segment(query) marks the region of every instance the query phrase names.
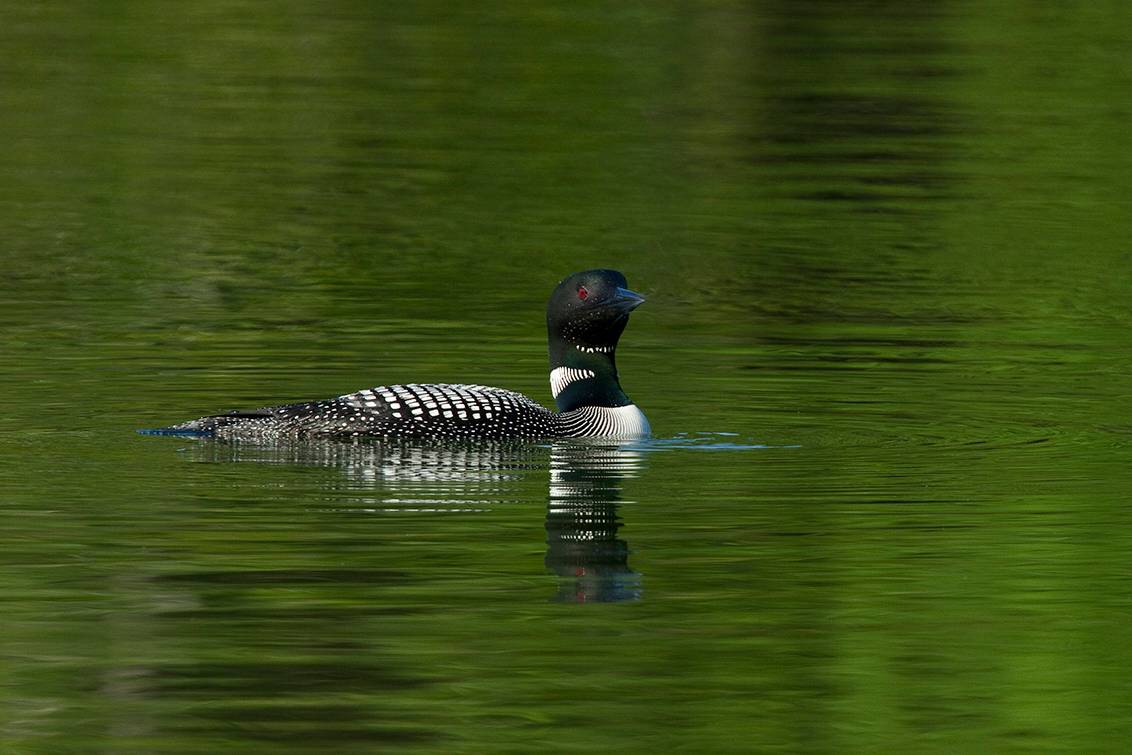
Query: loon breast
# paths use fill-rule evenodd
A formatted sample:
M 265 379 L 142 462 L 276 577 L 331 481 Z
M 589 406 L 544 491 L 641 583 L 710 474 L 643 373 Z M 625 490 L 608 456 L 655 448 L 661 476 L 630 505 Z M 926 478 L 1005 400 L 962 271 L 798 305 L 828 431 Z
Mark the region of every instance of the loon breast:
M 632 439 L 648 436 L 651 431 L 649 423 L 643 412 L 634 403 L 618 407 L 600 407 L 596 406 L 584 407 L 556 415 L 562 437 L 595 437 L 617 439 Z

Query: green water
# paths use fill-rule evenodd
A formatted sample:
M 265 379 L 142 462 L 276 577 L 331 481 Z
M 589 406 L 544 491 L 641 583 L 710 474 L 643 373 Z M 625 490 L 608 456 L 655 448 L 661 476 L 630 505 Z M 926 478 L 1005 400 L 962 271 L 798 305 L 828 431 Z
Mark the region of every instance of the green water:
M 11 3 L 0 12 L 0 751 L 11 752 L 727 751 L 854 752 L 1117 751 L 1132 735 L 1132 414 L 1129 370 L 1132 278 L 1132 66 L 1127 35 L 1132 15 L 1124 3 L 606 2 L 504 4 L 164 2 Z M 548 402 L 542 306 L 561 276 L 596 265 L 619 268 L 650 301 L 634 314 L 617 358 L 626 390 L 649 415 L 657 439 L 629 446 L 233 446 L 133 434 L 212 411 L 326 397 L 382 383 L 464 381 L 504 386 Z

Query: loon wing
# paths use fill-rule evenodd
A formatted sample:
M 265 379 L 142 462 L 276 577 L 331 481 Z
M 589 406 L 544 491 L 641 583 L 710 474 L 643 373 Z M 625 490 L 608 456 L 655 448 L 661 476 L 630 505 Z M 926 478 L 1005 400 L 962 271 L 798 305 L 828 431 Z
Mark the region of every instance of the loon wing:
M 252 410 L 233 410 L 221 415 L 214 415 L 207 419 L 238 418 L 256 418 L 263 419 L 276 417 L 275 408 L 268 408 L 264 408 Z
M 491 438 L 535 438 L 556 435 L 555 414 L 526 396 L 509 390 L 481 385 L 451 384 L 405 384 L 376 387 L 324 400 L 229 412 L 150 431 L 145 434 L 258 438 L 298 437 L 303 435 L 409 437 L 428 439 Z

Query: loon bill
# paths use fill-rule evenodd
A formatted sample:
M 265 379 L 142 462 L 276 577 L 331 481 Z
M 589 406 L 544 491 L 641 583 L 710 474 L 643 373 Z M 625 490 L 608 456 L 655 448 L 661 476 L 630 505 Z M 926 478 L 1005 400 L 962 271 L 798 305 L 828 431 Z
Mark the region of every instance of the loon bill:
M 559 282 L 546 305 L 551 389 L 558 411 L 554 413 L 522 394 L 499 388 L 464 384 L 411 384 L 380 386 L 329 399 L 213 415 L 159 429 L 139 431 L 145 434 L 191 436 L 257 440 L 309 437 L 372 437 L 433 439 L 531 439 L 561 437 L 635 438 L 649 435 L 650 426 L 642 411 L 622 391 L 615 363 L 615 350 L 631 311 L 644 302 L 644 298 L 628 289 L 625 277 L 618 271 L 600 269 L 576 273 Z

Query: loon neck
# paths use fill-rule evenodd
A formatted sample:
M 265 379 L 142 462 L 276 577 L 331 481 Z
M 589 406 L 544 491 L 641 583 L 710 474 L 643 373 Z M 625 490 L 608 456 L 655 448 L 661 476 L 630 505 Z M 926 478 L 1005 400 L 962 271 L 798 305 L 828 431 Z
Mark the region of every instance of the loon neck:
M 612 407 L 621 407 L 632 403 L 620 386 L 615 361 L 615 346 L 598 346 L 574 343 L 562 340 L 550 346 L 551 388 L 559 412 L 565 412 L 587 406 Z

